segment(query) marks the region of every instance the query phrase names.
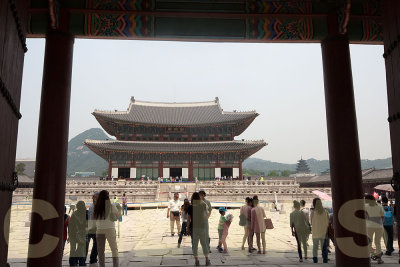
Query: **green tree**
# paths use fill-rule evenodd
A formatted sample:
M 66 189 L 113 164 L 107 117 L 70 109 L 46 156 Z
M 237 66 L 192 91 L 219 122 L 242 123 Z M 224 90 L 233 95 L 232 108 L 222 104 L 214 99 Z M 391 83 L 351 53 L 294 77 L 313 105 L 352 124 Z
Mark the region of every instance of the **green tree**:
M 288 170 L 283 170 L 282 172 L 281 170 L 280 176 L 285 177 L 289 177 L 292 173 L 292 171 Z
M 264 172 L 260 171 L 261 170 L 251 169 L 245 169 L 244 167 L 243 172 L 243 176 L 263 176 L 264 174 Z
M 267 176 L 270 177 L 275 177 L 279 176 L 279 175 L 278 171 L 274 170 L 272 170 L 268 172 Z
M 20 163 L 16 165 L 16 170 L 18 175 L 23 175 L 25 170 L 25 165 L 24 163 Z

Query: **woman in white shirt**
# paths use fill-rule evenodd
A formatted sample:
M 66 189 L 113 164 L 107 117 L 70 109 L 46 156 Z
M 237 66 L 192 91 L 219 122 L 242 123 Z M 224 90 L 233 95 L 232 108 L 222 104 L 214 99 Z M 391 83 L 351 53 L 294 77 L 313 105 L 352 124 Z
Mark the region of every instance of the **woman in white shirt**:
M 107 238 L 112 254 L 113 262 L 113 267 L 119 266 L 118 249 L 116 239 L 115 222 L 121 215 L 121 207 L 118 207 L 110 202 L 109 191 L 104 190 L 99 193 L 97 201 L 94 208 L 94 212 L 93 216 L 96 221 L 96 225 L 97 229 L 96 232 L 97 246 L 99 261 L 99 267 L 105 267 L 105 242 Z

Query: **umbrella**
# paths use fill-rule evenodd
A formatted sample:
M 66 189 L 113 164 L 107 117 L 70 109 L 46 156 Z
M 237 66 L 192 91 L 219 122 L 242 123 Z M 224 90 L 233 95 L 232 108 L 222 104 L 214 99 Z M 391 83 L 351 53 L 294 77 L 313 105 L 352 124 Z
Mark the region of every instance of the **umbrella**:
M 393 192 L 394 190 L 391 184 L 382 184 L 374 187 L 375 189 L 384 191 Z
M 332 200 L 332 197 L 325 193 L 318 190 L 315 190 L 311 192 L 318 196 L 321 200 Z

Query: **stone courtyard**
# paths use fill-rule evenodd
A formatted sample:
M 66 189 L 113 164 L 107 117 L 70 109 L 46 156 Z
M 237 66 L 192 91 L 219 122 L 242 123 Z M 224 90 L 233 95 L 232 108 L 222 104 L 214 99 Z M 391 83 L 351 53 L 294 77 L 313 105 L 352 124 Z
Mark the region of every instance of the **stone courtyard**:
M 177 248 L 178 235 L 171 236 L 170 232 L 169 221 L 166 217 L 167 209 L 157 209 L 129 210 L 127 216 L 123 216 L 123 221 L 117 225 L 117 232 L 119 233 L 118 244 L 120 259 L 120 266 L 194 266 L 194 260 L 191 254 L 190 237 L 184 237 L 181 248 Z M 299 264 L 295 238 L 291 236 L 289 225 L 290 204 L 285 204 L 286 213 L 272 212 L 266 205 L 265 210 L 268 218 L 272 218 L 275 228 L 266 232 L 267 250 L 266 255 L 251 254 L 240 249 L 243 235 L 243 227 L 238 225 L 239 209 L 228 209 L 235 216 L 229 231 L 227 241 L 229 253 L 225 254 L 218 253 L 216 249 L 218 238 L 217 227 L 219 215 L 217 210 L 213 210 L 210 220 L 211 253 L 210 258 L 213 266 L 314 266 L 311 257 L 312 240 L 309 241 L 309 259 Z M 12 267 L 26 266 L 26 259 L 28 247 L 30 205 L 14 205 L 11 214 L 11 226 L 9 250 L 9 262 Z M 391 256 L 383 256 L 384 264 L 379 266 L 387 266 L 398 265 L 397 242 L 395 242 L 396 253 Z M 66 244 L 63 261 L 63 266 L 68 266 L 69 244 Z M 334 248 L 332 244 L 329 264 L 323 266 L 334 266 Z M 106 262 L 111 266 L 111 255 L 109 247 L 106 251 Z M 200 248 L 199 253 L 201 266 L 205 264 Z M 318 261 L 322 262 L 320 253 Z

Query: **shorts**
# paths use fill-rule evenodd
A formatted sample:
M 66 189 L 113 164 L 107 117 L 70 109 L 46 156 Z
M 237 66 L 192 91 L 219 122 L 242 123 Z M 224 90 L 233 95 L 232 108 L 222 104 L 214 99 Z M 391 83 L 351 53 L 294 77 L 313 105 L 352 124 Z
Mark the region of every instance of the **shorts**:
M 222 240 L 223 233 L 223 229 L 218 229 L 218 232 L 219 240 Z

